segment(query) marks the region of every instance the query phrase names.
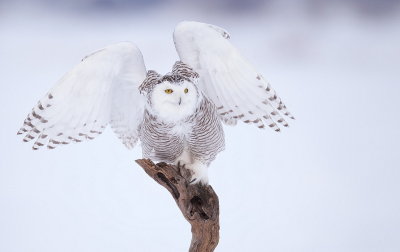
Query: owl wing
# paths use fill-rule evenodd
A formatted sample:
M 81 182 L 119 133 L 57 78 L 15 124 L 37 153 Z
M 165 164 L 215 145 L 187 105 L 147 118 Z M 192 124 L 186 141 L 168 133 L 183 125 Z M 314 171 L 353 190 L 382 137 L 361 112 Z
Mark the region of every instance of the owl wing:
M 256 125 L 260 128 L 264 128 L 265 124 L 276 131 L 281 131 L 277 123 L 286 127 L 289 125 L 283 117 L 283 115 L 294 119 L 268 82 L 242 57 L 238 51 L 229 41 L 230 36 L 226 31 L 219 27 L 212 25 L 203 23 L 183 21 L 177 25 L 173 35 L 176 49 L 182 62 L 192 67 L 195 71 L 199 73 L 199 85 L 201 90 L 213 101 L 217 108 L 221 119 L 228 124 L 236 124 L 237 120 Z
M 35 150 L 47 145 L 48 149 L 53 149 L 57 146 L 67 144 L 71 142 L 80 142 L 84 140 L 90 140 L 101 134 L 109 123 L 114 131 L 128 148 L 134 147 L 138 137 L 138 128 L 143 118 L 145 99 L 139 92 L 138 87 L 146 76 L 146 70 L 141 52 L 135 45 L 129 42 L 121 42 L 104 48 L 86 57 L 61 79 L 37 104 L 27 116 L 18 134 L 25 134 L 24 142 L 35 140 L 33 147 Z

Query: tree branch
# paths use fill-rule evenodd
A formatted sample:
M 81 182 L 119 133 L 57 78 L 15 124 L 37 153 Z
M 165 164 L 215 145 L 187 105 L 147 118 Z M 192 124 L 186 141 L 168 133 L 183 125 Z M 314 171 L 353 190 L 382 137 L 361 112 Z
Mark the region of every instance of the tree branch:
M 218 197 L 210 185 L 192 184 L 189 183 L 191 174 L 189 170 L 183 167 L 178 167 L 164 163 L 154 164 L 150 159 L 140 159 L 135 161 L 145 170 L 145 172 L 158 183 L 167 189 L 173 197 L 186 220 L 191 224 L 192 239 L 189 252 L 213 252 L 219 241 L 219 202 Z

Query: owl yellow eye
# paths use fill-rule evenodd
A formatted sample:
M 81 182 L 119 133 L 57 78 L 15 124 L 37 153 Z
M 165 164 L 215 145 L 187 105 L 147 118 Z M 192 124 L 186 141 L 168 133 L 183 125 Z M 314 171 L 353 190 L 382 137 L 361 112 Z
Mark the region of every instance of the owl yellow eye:
M 189 89 L 188 91 L 188 88 L 185 88 L 184 91 L 184 93 L 188 93 Z
M 165 93 L 169 94 L 173 93 L 173 90 L 171 89 L 165 89 Z

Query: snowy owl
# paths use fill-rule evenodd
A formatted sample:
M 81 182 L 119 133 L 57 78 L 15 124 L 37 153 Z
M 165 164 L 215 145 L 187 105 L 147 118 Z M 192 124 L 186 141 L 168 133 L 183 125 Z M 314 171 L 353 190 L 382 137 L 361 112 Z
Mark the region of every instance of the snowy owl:
M 58 82 L 37 104 L 27 116 L 18 134 L 25 134 L 23 141 L 27 142 L 35 139 L 32 149 L 36 150 L 44 146 L 52 150 L 59 145 L 91 139 L 102 133 L 108 124 L 128 148 L 133 148 L 139 138 L 142 146 L 143 157 L 174 164 L 183 164 L 192 171 L 192 183 L 208 183 L 207 171 L 210 164 L 225 147 L 222 123 L 234 125 L 239 121 L 261 128 L 269 127 L 276 131 L 280 131 L 279 125 L 288 126 L 283 116 L 293 117 L 267 81 L 243 58 L 229 40 L 230 36 L 224 29 L 210 24 L 184 21 L 178 24 L 174 30 L 173 37 L 180 60 L 175 63 L 170 73 L 163 75 L 151 70 L 147 71 L 140 50 L 131 42 L 122 42 L 108 46 L 87 56 Z

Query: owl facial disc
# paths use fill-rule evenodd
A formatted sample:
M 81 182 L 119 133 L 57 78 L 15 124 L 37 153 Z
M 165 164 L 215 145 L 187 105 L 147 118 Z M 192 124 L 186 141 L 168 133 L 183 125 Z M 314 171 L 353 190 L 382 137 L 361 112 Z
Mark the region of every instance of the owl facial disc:
M 193 114 L 196 108 L 198 101 L 198 95 L 196 87 L 191 82 L 184 80 L 186 81 L 174 82 L 165 81 L 156 85 L 153 90 L 151 96 L 151 105 L 153 110 L 163 121 L 170 122 L 174 122 L 182 120 Z

